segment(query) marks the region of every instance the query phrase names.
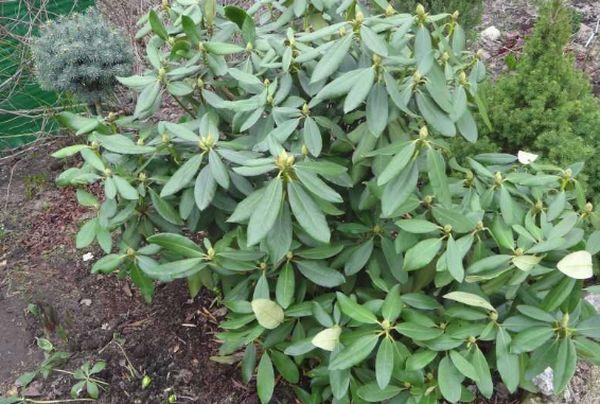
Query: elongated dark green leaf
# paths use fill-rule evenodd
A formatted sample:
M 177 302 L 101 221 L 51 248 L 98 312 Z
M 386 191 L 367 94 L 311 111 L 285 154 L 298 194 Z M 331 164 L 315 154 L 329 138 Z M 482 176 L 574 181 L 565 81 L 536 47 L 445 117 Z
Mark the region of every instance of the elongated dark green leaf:
M 297 261 L 296 263 L 297 267 L 301 274 L 312 282 L 320 286 L 331 288 L 341 285 L 345 282 L 344 276 L 338 272 L 326 266 L 322 263 L 318 261 Z
M 431 99 L 428 95 L 418 92 L 416 95 L 417 104 L 421 113 L 429 125 L 445 136 L 455 136 L 456 133 L 456 129 L 454 124 L 447 114 L 442 111 Z
M 323 181 L 314 174 L 301 168 L 297 168 L 295 171 L 298 178 L 307 189 L 312 193 L 320 198 L 330 202 L 337 203 L 343 202 L 342 197 L 333 189 Z
M 371 255 L 374 246 L 373 239 L 369 239 L 355 249 L 346 262 L 344 266 L 344 271 L 346 275 L 350 276 L 355 274 L 363 268 L 367 263 Z
M 173 194 L 184 188 L 194 177 L 199 170 L 203 156 L 199 154 L 193 156 L 180 167 L 163 187 L 160 194 L 161 197 L 165 197 Z
M 555 394 L 560 394 L 564 390 L 575 373 L 577 362 L 577 352 L 574 344 L 570 338 L 563 338 L 560 343 L 553 367 L 554 372 L 553 377 L 553 385 Z
M 450 235 L 447 242 L 446 257 L 447 266 L 449 271 L 453 278 L 459 282 L 462 282 L 464 278 L 463 256 L 459 246 L 452 236 Z
M 375 324 L 378 322 L 377 318 L 371 311 L 357 303 L 351 299 L 340 292 L 336 293 L 337 300 L 343 313 L 355 320 L 361 323 L 371 324 Z
M 496 339 L 496 362 L 498 371 L 508 390 L 512 393 L 517 390 L 520 378 L 519 360 L 517 355 L 510 353 L 511 338 L 507 331 L 502 327 L 500 327 L 497 332 Z
M 264 238 L 274 225 L 282 205 L 283 191 L 283 184 L 281 178 L 278 177 L 270 181 L 266 188 L 261 201 L 257 204 L 256 208 L 250 217 L 247 231 L 248 245 L 254 245 Z
M 387 43 L 380 37 L 370 28 L 363 24 L 360 29 L 361 38 L 366 46 L 372 51 L 376 54 L 383 56 L 388 56 Z
M 197 206 L 201 211 L 205 209 L 209 206 L 213 199 L 217 188 L 217 184 L 212 175 L 210 168 L 206 165 L 200 172 L 195 181 L 194 194 L 195 201 Z
M 454 350 L 451 350 L 449 355 L 452 362 L 457 369 L 465 376 L 475 381 L 479 380 L 479 378 L 475 368 L 469 361 L 458 352 Z
M 377 344 L 379 339 L 379 337 L 375 334 L 363 336 L 354 340 L 352 344 L 342 350 L 329 364 L 329 370 L 347 369 L 361 362 L 369 356 Z
M 409 197 L 412 194 L 416 187 L 418 179 L 418 172 L 417 165 L 413 162 L 403 170 L 399 176 L 395 178 L 386 185 L 382 197 L 382 209 L 384 217 L 390 217 Z
M 162 218 L 173 224 L 179 225 L 183 223 L 178 213 L 168 201 L 162 198 L 155 192 L 150 188 L 147 190 L 149 190 L 153 206 Z
M 320 131 L 318 126 L 314 120 L 310 117 L 306 117 L 305 120 L 303 130 L 303 136 L 304 142 L 310 154 L 316 157 L 320 154 L 322 149 L 323 143 Z
M 394 366 L 394 342 L 389 338 L 384 338 L 379 347 L 376 357 L 375 368 L 377 384 L 381 389 L 385 389 L 389 384 Z
M 442 247 L 442 240 L 438 238 L 432 238 L 421 241 L 407 251 L 404 257 L 404 265 L 403 267 L 405 271 L 411 271 L 422 268 L 430 263 Z
M 225 165 L 218 154 L 212 149 L 209 152 L 209 165 L 213 177 L 218 184 L 225 189 L 229 188 L 230 179 Z
M 266 404 L 270 402 L 274 390 L 275 382 L 274 371 L 272 363 L 270 357 L 266 351 L 262 356 L 258 366 L 257 373 L 257 392 L 260 400 L 262 404 Z
M 399 174 L 407 165 L 410 161 L 414 153 L 416 147 L 416 143 L 410 142 L 405 146 L 396 154 L 377 178 L 377 184 L 381 186 L 387 183 Z
M 312 199 L 302 188 L 296 181 L 290 181 L 287 186 L 288 196 L 291 209 L 294 216 L 297 220 L 300 226 L 312 237 L 318 241 L 328 243 L 330 239 L 330 231 L 323 213 Z
M 388 95 L 383 83 L 376 83 L 371 89 L 368 96 L 366 109 L 367 123 L 370 132 L 377 137 L 384 131 L 387 126 L 388 120 Z
M 283 267 L 281 271 L 278 276 L 276 286 L 276 299 L 279 304 L 285 309 L 289 307 L 292 302 L 295 291 L 295 277 L 293 268 L 290 262 L 287 262 Z
M 158 245 L 168 250 L 189 258 L 199 258 L 204 255 L 202 250 L 198 245 L 188 238 L 179 234 L 167 233 L 159 233 L 148 237 L 147 242 Z
M 369 68 L 360 73 L 345 99 L 344 106 L 344 113 L 347 113 L 357 108 L 365 99 L 371 90 L 375 77 L 375 68 Z
M 333 74 L 338 68 L 349 51 L 353 38 L 353 33 L 349 33 L 343 38 L 339 40 L 331 46 L 332 52 L 329 52 L 322 56 L 321 60 L 317 64 L 314 69 L 311 78 L 312 83 L 325 79 Z
M 484 355 L 481 351 L 477 345 L 475 345 L 472 360 L 473 365 L 477 375 L 477 379 L 475 379 L 476 384 L 479 390 L 485 397 L 489 399 L 493 395 L 494 388 L 489 365 Z
M 446 175 L 446 168 L 444 159 L 440 152 L 432 148 L 428 150 L 427 155 L 428 174 L 435 194 L 441 204 L 445 206 L 451 206 L 451 196 L 448 184 L 448 179 Z
M 531 327 L 517 334 L 512 340 L 510 351 L 514 354 L 517 354 L 525 352 L 530 352 L 541 346 L 552 337 L 554 333 L 551 327 L 547 326 L 542 326 L 538 327 Z
M 463 376 L 460 373 L 454 366 L 448 357 L 446 355 L 440 362 L 438 366 L 438 375 L 437 380 L 440 391 L 445 399 L 452 403 L 456 402 L 460 399 L 461 393 L 461 384 L 463 380 Z
M 166 40 L 167 40 L 169 36 L 162 22 L 154 10 L 149 11 L 148 20 L 153 32 L 158 35 L 161 39 Z

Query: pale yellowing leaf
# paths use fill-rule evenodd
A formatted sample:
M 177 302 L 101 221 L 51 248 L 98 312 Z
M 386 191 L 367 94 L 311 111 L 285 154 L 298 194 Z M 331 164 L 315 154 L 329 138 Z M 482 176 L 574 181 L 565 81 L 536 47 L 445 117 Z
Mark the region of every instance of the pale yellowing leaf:
M 284 321 L 284 313 L 282 308 L 275 302 L 268 299 L 256 299 L 251 302 L 251 306 L 258 322 L 261 326 L 267 329 L 275 329 Z
M 513 257 L 512 262 L 514 266 L 523 271 L 528 271 L 530 270 L 541 261 L 542 257 L 539 257 L 531 255 L 522 255 Z
M 485 299 L 477 295 L 471 293 L 456 291 L 455 292 L 451 292 L 443 296 L 443 297 L 447 299 L 456 301 L 470 306 L 478 307 L 486 309 L 490 311 L 496 311 L 494 307 Z
M 566 275 L 574 279 L 587 279 L 593 277 L 592 255 L 587 251 L 583 250 L 568 254 L 557 263 L 557 268 Z
M 324 350 L 329 351 L 333 351 L 337 344 L 342 330 L 338 325 L 332 326 L 321 331 L 314 336 L 311 341 L 313 345 Z
M 536 160 L 539 156 L 535 154 L 519 150 L 517 154 L 517 158 L 520 163 L 526 165 L 530 164 Z

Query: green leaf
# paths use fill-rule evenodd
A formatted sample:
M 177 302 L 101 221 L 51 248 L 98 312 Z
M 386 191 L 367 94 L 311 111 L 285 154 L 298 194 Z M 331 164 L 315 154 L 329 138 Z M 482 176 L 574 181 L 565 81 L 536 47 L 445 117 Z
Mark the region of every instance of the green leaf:
M 140 265 L 140 269 L 150 278 L 166 282 L 172 281 L 178 279 L 185 278 L 199 272 L 201 270 L 207 265 L 203 258 L 189 258 L 182 260 L 169 262 L 164 264 L 150 266 Z
M 262 356 L 258 366 L 257 373 L 257 392 L 260 400 L 262 404 L 266 404 L 270 402 L 274 389 L 275 384 L 274 371 L 272 363 L 270 357 L 266 351 Z
M 518 355 L 510 353 L 511 338 L 507 331 L 503 327 L 499 327 L 496 336 L 496 358 L 497 368 L 503 381 L 507 388 L 512 393 L 514 393 L 519 385 L 520 375 L 519 359 Z
M 130 138 L 119 134 L 115 134 L 107 136 L 103 135 L 95 134 L 95 137 L 101 145 L 104 148 L 112 152 L 120 154 L 145 154 L 154 152 L 154 147 L 135 144 Z
M 252 309 L 260 325 L 267 329 L 275 329 L 284 321 L 284 313 L 281 307 L 277 303 L 267 299 L 256 299 L 251 302 Z
M 373 30 L 366 26 L 363 23 L 360 27 L 360 32 L 361 38 L 366 46 L 377 55 L 384 56 L 388 55 L 387 45 L 385 41 L 376 34 Z
M 297 367 L 295 363 L 286 355 L 280 352 L 275 350 L 271 350 L 271 357 L 276 369 L 282 375 L 284 379 L 290 383 L 295 384 L 299 382 L 300 375 Z
M 134 187 L 130 185 L 128 181 L 123 178 L 119 176 L 114 175 L 110 178 L 112 178 L 119 194 L 123 198 L 129 200 L 136 200 L 140 197 L 137 191 Z
M 94 263 L 92 269 L 92 273 L 107 273 L 111 272 L 119 266 L 124 257 L 117 254 L 110 254 L 103 257 Z
M 400 174 L 386 185 L 381 199 L 383 215 L 385 217 L 389 217 L 406 202 L 417 186 L 418 176 L 418 170 L 416 162 L 411 162 Z
M 383 171 L 378 175 L 377 182 L 379 186 L 385 185 L 387 183 L 399 174 L 407 165 L 410 161 L 414 153 L 416 146 L 416 142 L 410 142 L 392 158 Z
M 389 385 L 382 390 L 376 383 L 369 383 L 358 388 L 357 393 L 360 398 L 368 402 L 372 402 L 381 403 L 393 398 L 400 394 L 404 389 L 400 387 L 392 385 Z
M 271 180 L 264 191 L 262 199 L 250 217 L 247 232 L 247 242 L 249 246 L 256 244 L 264 238 L 274 225 L 282 205 L 283 191 L 283 184 L 281 178 L 278 177 Z
M 207 208 L 210 204 L 216 192 L 217 184 L 213 176 L 209 167 L 205 166 L 200 172 L 196 179 L 194 189 L 194 196 L 196 204 L 199 210 L 203 210 Z
M 247 384 L 250 380 L 254 372 L 256 364 L 256 346 L 252 343 L 246 346 L 243 358 L 241 362 L 241 366 L 242 380 Z
M 209 152 L 209 166 L 211 170 L 212 175 L 216 182 L 223 188 L 228 189 L 230 181 L 229 176 L 227 169 L 225 165 L 218 154 L 212 149 Z
M 370 132 L 378 138 L 386 128 L 388 123 L 388 95 L 384 85 L 381 83 L 376 83 L 371 89 L 368 95 L 366 108 L 367 124 Z
M 148 15 L 148 20 L 152 29 L 152 31 L 165 41 L 168 40 L 169 36 L 162 22 L 154 10 L 151 10 Z
M 150 194 L 153 206 L 159 214 L 162 217 L 169 222 L 177 225 L 181 225 L 183 223 L 179 216 L 178 212 L 175 210 L 171 204 L 162 198 L 155 192 L 150 188 L 148 190 Z
M 570 338 L 563 338 L 559 344 L 558 353 L 552 366 L 554 371 L 553 380 L 554 393 L 558 395 L 567 387 L 569 382 L 575 373 L 577 362 L 577 354 L 575 346 L 573 342 Z
M 344 276 L 338 272 L 328 267 L 323 263 L 316 261 L 297 261 L 296 263 L 297 267 L 301 274 L 312 282 L 322 287 L 331 288 L 341 285 L 345 282 Z
M 65 147 L 51 154 L 52 157 L 60 159 L 63 158 L 69 157 L 74 155 L 85 149 L 89 149 L 89 145 L 79 144 L 77 145 L 73 145 Z
M 463 377 L 457 369 L 453 365 L 448 357 L 446 355 L 440 362 L 438 366 L 438 375 L 437 379 L 439 388 L 442 395 L 445 399 L 452 403 L 460 401 Z
M 371 335 L 366 335 L 356 339 L 347 347 L 341 350 L 341 351 L 329 364 L 328 369 L 330 370 L 347 369 L 361 362 L 369 356 L 377 344 L 379 339 L 378 335 L 370 334 Z
M 472 359 L 473 365 L 477 375 L 477 379 L 475 379 L 476 384 L 479 390 L 486 398 L 490 399 L 494 391 L 494 387 L 490 371 L 490 368 L 484 355 L 481 351 L 477 345 L 475 345 Z
M 76 236 L 76 248 L 82 248 L 86 247 L 92 243 L 96 236 L 97 219 L 91 219 L 84 224 L 78 232 Z
M 383 338 L 376 355 L 375 369 L 377 384 L 381 390 L 385 389 L 389 385 L 394 367 L 394 342 L 389 338 Z
M 407 360 L 405 365 L 407 371 L 422 369 L 434 360 L 438 353 L 434 351 L 423 349 L 412 354 Z
M 432 261 L 442 247 L 442 239 L 436 238 L 432 238 L 423 240 L 418 243 L 407 251 L 404 257 L 404 265 L 403 267 L 405 271 L 413 271 L 424 267 Z
M 147 242 L 158 245 L 170 251 L 172 251 L 185 257 L 194 258 L 200 258 L 204 256 L 202 249 L 194 242 L 186 237 L 178 234 L 168 233 L 159 233 L 148 237 Z
M 225 15 L 229 20 L 233 22 L 238 26 L 241 31 L 243 39 L 248 43 L 253 43 L 256 36 L 256 30 L 254 22 L 251 16 L 246 13 L 243 9 L 235 6 L 225 6 L 224 9 Z
M 345 99 L 343 108 L 345 114 L 357 108 L 365 99 L 371 90 L 375 77 L 375 69 L 371 67 L 360 73 Z
M 295 291 L 295 277 L 294 272 L 292 266 L 290 262 L 286 262 L 278 276 L 276 286 L 276 299 L 279 304 L 285 309 L 289 307 L 293 300 L 294 295 Z
M 449 353 L 450 358 L 455 367 L 465 376 L 475 381 L 479 381 L 479 378 L 475 368 L 470 362 L 459 353 L 452 349 Z
M 378 322 L 377 317 L 369 310 L 363 306 L 357 303 L 351 299 L 340 292 L 336 292 L 336 297 L 339 304 L 342 312 L 351 318 L 361 323 L 370 324 L 377 324 Z
M 446 294 L 443 297 L 447 299 L 456 301 L 470 306 L 483 308 L 490 311 L 495 312 L 495 308 L 486 300 L 483 297 L 470 293 L 458 291 L 454 291 Z
M 545 326 L 541 326 L 537 327 L 532 327 L 518 333 L 512 340 L 510 352 L 514 354 L 519 354 L 525 352 L 531 352 L 543 345 L 553 336 L 554 332 L 551 327 Z
M 353 275 L 360 271 L 367 263 L 372 253 L 374 245 L 373 240 L 374 239 L 370 239 L 358 246 L 352 253 L 346 262 L 344 266 L 344 271 L 347 276 Z
M 353 33 L 351 32 L 341 39 L 334 43 L 330 47 L 333 51 L 326 53 L 317 64 L 314 69 L 310 81 L 313 83 L 327 78 L 333 74 L 338 69 L 346 55 L 347 55 L 353 40 Z
M 401 334 L 418 341 L 428 341 L 436 338 L 442 334 L 443 330 L 439 328 L 431 328 L 415 322 L 408 321 L 399 324 L 394 328 Z
M 289 181 L 287 187 L 289 201 L 292 212 L 298 223 L 308 234 L 316 240 L 327 244 L 330 240 L 330 231 L 325 216 L 313 200 L 302 188 L 296 181 Z
M 451 196 L 448 184 L 449 182 L 446 173 L 445 161 L 440 152 L 432 148 L 427 151 L 427 157 L 428 175 L 435 195 L 443 206 L 451 206 Z
M 344 202 L 343 201 L 342 197 L 333 189 L 323 181 L 319 179 L 317 175 L 305 170 L 301 168 L 297 168 L 295 172 L 299 179 L 306 188 L 309 191 L 320 198 L 329 202 L 338 203 Z
M 200 37 L 196 28 L 196 25 L 193 20 L 189 16 L 185 15 L 181 15 L 181 21 L 184 32 L 193 45 L 197 46 L 200 41 Z
M 311 155 L 317 157 L 321 152 L 323 144 L 322 137 L 318 126 L 314 120 L 309 116 L 305 118 L 303 130 L 303 139 L 306 146 Z
M 420 92 L 417 92 L 416 99 L 419 110 L 429 125 L 445 136 L 449 136 L 450 137 L 455 136 L 456 132 L 455 126 L 451 119 L 432 101 L 430 97 Z
M 600 314 L 596 314 L 583 320 L 577 324 L 575 328 L 577 333 L 594 339 L 600 340 Z
M 163 187 L 160 194 L 161 197 L 165 197 L 173 194 L 184 188 L 192 180 L 199 170 L 203 156 L 199 154 L 192 157 L 181 166 L 179 168 L 167 182 Z
M 446 259 L 448 270 L 452 277 L 459 282 L 462 282 L 464 278 L 463 256 L 462 252 L 457 242 L 453 239 L 452 235 L 450 235 L 447 242 Z

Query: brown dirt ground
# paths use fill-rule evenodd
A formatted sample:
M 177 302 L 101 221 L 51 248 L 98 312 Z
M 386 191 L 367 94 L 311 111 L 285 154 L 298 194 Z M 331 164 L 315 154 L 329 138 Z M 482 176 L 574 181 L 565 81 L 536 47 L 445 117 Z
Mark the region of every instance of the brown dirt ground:
M 99 403 L 162 403 L 174 392 L 180 403 L 255 403 L 254 386 L 245 386 L 239 380 L 237 369 L 233 366 L 219 364 L 208 359 L 217 353 L 218 345 L 214 335 L 217 331 L 216 322 L 225 313 L 214 304 L 214 298 L 208 293 L 201 293 L 195 300 L 189 300 L 186 285 L 179 282 L 158 286 L 153 304 L 147 305 L 129 281 L 112 276 L 90 276 L 91 261 L 85 262 L 81 258 L 85 251 L 77 251 L 72 242 L 80 222 L 89 216 L 90 212 L 78 206 L 72 189 L 57 189 L 52 182 L 62 168 L 47 155 L 66 143 L 61 139 L 48 146 L 42 146 L 16 159 L 1 161 L 0 172 L 0 309 L 0 395 L 16 392 L 14 381 L 22 372 L 35 370 L 43 358 L 34 337 L 48 337 L 59 350 L 69 352 L 72 356 L 62 369 L 73 370 L 86 361 L 105 360 L 108 366 L 98 377 L 110 384 L 108 391 L 102 393 Z M 53 373 L 49 379 L 35 382 L 25 392 L 38 399 L 68 399 L 72 381 L 69 375 Z M 139 375 L 146 374 L 153 379 L 148 388 L 142 389 Z M 27 304 L 35 304 L 41 313 L 36 317 L 27 313 Z M 139 376 L 132 375 L 127 368 L 129 360 Z M 113 336 L 122 342 L 123 351 L 113 341 Z M 101 253 L 93 251 L 98 258 Z

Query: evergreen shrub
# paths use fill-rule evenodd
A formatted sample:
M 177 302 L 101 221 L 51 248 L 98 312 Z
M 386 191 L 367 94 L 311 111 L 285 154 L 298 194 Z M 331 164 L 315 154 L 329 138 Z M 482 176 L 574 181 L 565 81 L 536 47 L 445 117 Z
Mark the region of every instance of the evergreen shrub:
M 84 247 L 96 240 L 107 254 L 93 265 L 93 272 L 130 277 L 149 301 L 156 283 L 185 279 L 192 297 L 204 286 L 215 291 L 229 312 L 219 334 L 221 362 L 239 362 L 245 382 L 255 377 L 258 396 L 263 403 L 270 402 L 276 384 L 289 383 L 301 402 L 370 402 L 423 403 L 473 401 L 477 395 L 490 398 L 501 381 L 509 391 L 536 389 L 530 380 L 549 366 L 553 368 L 555 391 L 564 391 L 580 359 L 600 364 L 600 315 L 582 298 L 593 274 L 592 258 L 600 248 L 600 232 L 587 231 L 600 218 L 587 201 L 576 170 L 538 164 L 523 164 L 510 154 L 472 155 L 463 166 L 447 155 L 448 139 L 458 135 L 474 143 L 478 134 L 473 115 L 484 67 L 479 58 L 465 50 L 465 39 L 457 21 L 447 14 L 434 15 L 417 6 L 416 15 L 398 13 L 390 5 L 383 14 L 352 2 L 325 1 L 261 2 L 246 10 L 181 0 L 148 13 L 141 21 L 141 33 L 149 35 L 147 54 L 151 67 L 145 74 L 118 79 L 139 93 L 133 116 L 86 117 L 65 113 L 62 120 L 82 136 L 82 142 L 54 153 L 59 159 L 79 153 L 85 163 L 61 173 L 58 184 L 77 186 L 78 201 L 97 210 L 97 215 L 85 223 L 77 235 L 77 246 Z M 166 93 L 177 98 L 190 114 L 178 122 L 154 120 Z M 84 188 L 98 182 L 105 191 L 99 199 Z

